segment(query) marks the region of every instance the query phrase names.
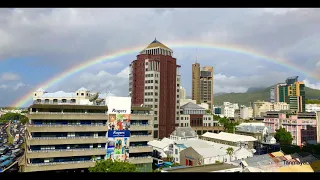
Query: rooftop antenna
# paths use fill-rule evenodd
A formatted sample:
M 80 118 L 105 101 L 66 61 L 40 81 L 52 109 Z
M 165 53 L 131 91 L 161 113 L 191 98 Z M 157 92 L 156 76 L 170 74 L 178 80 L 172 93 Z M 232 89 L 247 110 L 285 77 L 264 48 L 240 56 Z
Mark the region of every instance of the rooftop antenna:
M 196 49 L 196 64 L 197 62 L 197 47 Z

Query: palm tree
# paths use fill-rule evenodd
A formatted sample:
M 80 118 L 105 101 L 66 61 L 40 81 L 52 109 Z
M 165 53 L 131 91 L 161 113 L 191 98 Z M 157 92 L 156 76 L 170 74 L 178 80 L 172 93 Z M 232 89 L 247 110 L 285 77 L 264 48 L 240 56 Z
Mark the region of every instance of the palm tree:
M 234 149 L 231 147 L 230 147 L 226 149 L 227 153 L 230 157 L 230 161 L 231 161 L 232 153 L 233 155 Z

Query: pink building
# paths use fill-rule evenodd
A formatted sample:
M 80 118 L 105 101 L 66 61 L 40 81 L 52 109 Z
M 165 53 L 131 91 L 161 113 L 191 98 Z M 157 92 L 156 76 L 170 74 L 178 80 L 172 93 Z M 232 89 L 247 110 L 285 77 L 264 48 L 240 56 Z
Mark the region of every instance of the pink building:
M 307 142 L 311 143 L 316 142 L 317 138 L 317 127 L 316 114 L 314 113 L 300 113 L 293 115 L 287 115 L 283 113 L 274 111 L 274 112 L 269 111 L 265 114 L 263 123 L 264 122 L 265 126 L 269 127 L 271 128 L 273 132 L 281 127 L 285 128 L 288 132 L 290 132 L 293 138 L 293 140 L 292 144 L 298 145 L 299 146 L 303 145 L 303 143 Z

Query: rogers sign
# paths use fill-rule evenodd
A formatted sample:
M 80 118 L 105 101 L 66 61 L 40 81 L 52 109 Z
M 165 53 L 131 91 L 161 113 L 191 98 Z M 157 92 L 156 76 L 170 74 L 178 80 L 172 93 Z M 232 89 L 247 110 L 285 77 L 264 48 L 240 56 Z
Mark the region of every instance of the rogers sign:
M 108 107 L 108 114 L 131 114 L 131 98 L 129 97 L 119 97 L 111 96 L 106 98 L 106 103 Z

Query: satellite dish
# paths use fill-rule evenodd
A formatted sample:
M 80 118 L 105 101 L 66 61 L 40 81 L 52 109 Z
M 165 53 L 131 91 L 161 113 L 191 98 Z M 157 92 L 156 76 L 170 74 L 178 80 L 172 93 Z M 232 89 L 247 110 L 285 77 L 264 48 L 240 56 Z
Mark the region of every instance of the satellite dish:
M 89 101 L 92 102 L 96 100 L 98 98 L 99 94 L 100 93 L 94 93 L 91 97 L 90 95 Z
M 105 100 L 101 98 L 98 98 L 96 101 L 97 104 L 99 104 Z

